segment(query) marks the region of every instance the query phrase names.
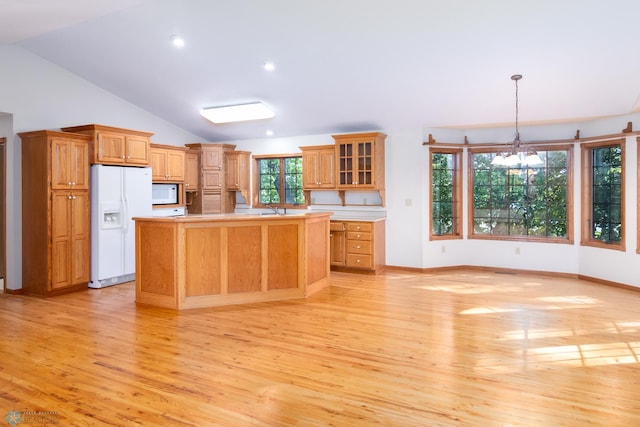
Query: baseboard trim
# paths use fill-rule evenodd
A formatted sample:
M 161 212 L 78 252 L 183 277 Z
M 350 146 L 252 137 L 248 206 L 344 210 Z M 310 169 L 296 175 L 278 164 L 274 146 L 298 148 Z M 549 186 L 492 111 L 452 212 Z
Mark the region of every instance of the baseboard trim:
M 599 284 L 633 291 L 640 292 L 640 287 L 607 280 L 589 276 L 583 275 L 578 275 L 578 278 L 584 280 Z
M 580 274 L 565 273 L 549 271 L 531 270 L 504 268 L 499 267 L 479 266 L 467 265 L 425 268 L 421 268 L 386 265 L 386 270 L 391 271 L 404 271 L 418 273 L 438 273 L 459 270 L 484 271 L 489 272 L 507 274 L 512 274 L 527 275 L 549 277 L 558 277 L 579 279 L 608 286 L 640 292 L 640 287 L 607 280 Z

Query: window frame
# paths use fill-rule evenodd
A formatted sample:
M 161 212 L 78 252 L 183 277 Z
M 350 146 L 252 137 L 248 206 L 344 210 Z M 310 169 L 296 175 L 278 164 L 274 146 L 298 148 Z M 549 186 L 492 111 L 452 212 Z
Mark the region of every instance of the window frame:
M 606 140 L 590 143 L 581 144 L 581 169 L 582 173 L 581 180 L 581 246 L 588 246 L 622 251 L 626 251 L 625 196 L 626 191 L 625 178 L 626 171 L 625 164 L 625 138 L 615 138 L 617 139 Z M 600 240 L 593 239 L 591 236 L 591 230 L 593 201 L 591 188 L 593 184 L 593 169 L 592 154 L 594 148 L 612 147 L 618 145 L 621 147 L 621 169 L 620 184 L 621 188 L 620 201 L 620 219 L 621 225 L 620 242 L 606 243 Z
M 309 203 L 303 188 L 302 176 L 303 172 L 301 172 L 300 190 L 301 190 L 304 197 L 304 203 L 300 204 L 294 204 L 281 202 L 277 204 L 268 204 L 260 203 L 260 161 L 278 159 L 280 162 L 280 188 L 285 189 L 285 173 L 284 169 L 285 159 L 292 158 L 299 158 L 303 168 L 302 153 L 291 153 L 289 154 L 276 154 L 254 155 L 253 180 L 253 207 L 258 208 L 265 208 L 274 207 L 292 209 L 306 209 Z M 285 200 L 284 194 L 280 192 L 280 201 Z
M 566 235 L 563 237 L 551 237 L 541 236 L 476 234 L 474 231 L 474 177 L 473 154 L 492 154 L 501 153 L 505 151 L 504 145 L 499 146 L 469 147 L 467 154 L 468 167 L 467 176 L 467 192 L 468 208 L 467 206 L 468 222 L 467 231 L 469 239 L 510 241 L 529 242 L 572 244 L 574 243 L 574 153 L 575 148 L 574 144 L 564 142 L 556 144 L 543 143 L 529 144 L 530 147 L 534 148 L 538 151 L 567 151 L 567 163 L 566 168 L 567 172 L 566 205 Z
M 429 226 L 429 240 L 441 240 L 462 239 L 463 222 L 463 175 L 462 166 L 463 148 L 430 147 L 429 152 Z M 452 204 L 453 216 L 452 220 L 453 224 L 453 232 L 450 234 L 434 234 L 433 207 L 433 154 L 445 154 L 453 156 L 453 189 L 452 193 L 453 199 Z

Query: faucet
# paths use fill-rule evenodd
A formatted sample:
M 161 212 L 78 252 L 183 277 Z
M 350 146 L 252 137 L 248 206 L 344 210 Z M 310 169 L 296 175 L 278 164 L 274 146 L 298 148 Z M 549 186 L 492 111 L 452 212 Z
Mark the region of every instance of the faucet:
M 275 215 L 278 215 L 278 207 L 273 205 L 266 205 L 266 207 L 272 210 Z

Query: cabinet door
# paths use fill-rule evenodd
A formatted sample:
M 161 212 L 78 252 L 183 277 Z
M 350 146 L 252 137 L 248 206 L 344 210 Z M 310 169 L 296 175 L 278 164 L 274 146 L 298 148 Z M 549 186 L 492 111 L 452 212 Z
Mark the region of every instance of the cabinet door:
M 87 283 L 90 278 L 90 210 L 89 192 L 85 191 L 76 192 L 66 191 L 54 191 L 52 195 L 51 224 L 52 251 L 51 255 L 52 261 L 51 271 L 50 290 L 55 290 L 82 283 Z
M 240 174 L 239 163 L 240 163 L 238 155 L 232 154 L 228 154 L 226 160 L 226 186 L 227 190 L 236 190 L 240 189 Z
M 70 157 L 70 166 L 72 186 L 74 190 L 89 190 L 89 144 L 85 141 L 81 141 L 71 140 L 70 147 L 71 156 Z
M 186 191 L 195 191 L 198 189 L 199 181 L 199 173 L 198 154 L 188 152 L 185 156 L 185 187 Z
M 71 206 L 71 257 L 70 276 L 72 285 L 89 282 L 90 278 L 90 205 L 89 193 L 86 191 L 75 191 L 72 193 Z
M 202 169 L 211 169 L 222 170 L 223 166 L 223 150 L 220 148 L 203 148 L 201 152 L 202 160 Z
M 70 191 L 55 191 L 52 193 L 51 216 L 51 266 L 49 287 L 49 291 L 67 287 L 72 284 L 71 275 L 71 247 L 72 243 L 71 232 L 72 202 L 72 196 Z
M 320 166 L 320 153 L 317 151 L 303 151 L 303 189 L 317 189 L 321 185 L 319 172 Z
M 358 142 L 356 146 L 355 154 L 356 156 L 357 180 L 356 185 L 369 187 L 373 186 L 373 142 L 369 141 L 365 142 Z
M 336 266 L 344 266 L 345 264 L 346 249 L 345 248 L 345 235 L 344 231 L 330 231 L 330 264 Z
M 144 165 L 149 165 L 150 147 L 150 142 L 149 138 L 140 136 L 126 136 L 126 157 L 125 162 L 129 164 Z
M 167 163 L 168 179 L 173 182 L 179 182 L 184 181 L 185 175 L 184 169 L 185 167 L 185 154 L 183 151 L 175 150 L 167 150 Z
M 249 175 L 250 165 L 249 166 L 250 158 L 250 154 L 246 152 L 233 152 L 226 155 L 226 188 L 230 191 L 240 191 L 249 194 L 250 179 Z
M 335 149 L 320 150 L 317 155 L 318 157 L 318 168 L 316 173 L 322 188 L 335 188 Z
M 204 190 L 213 190 L 220 191 L 222 190 L 223 172 L 215 170 L 203 170 L 202 175 L 202 186 Z
M 125 162 L 125 135 L 116 133 L 104 132 L 97 133 L 96 148 L 96 158 L 99 163 L 110 163 L 121 164 Z
M 167 165 L 167 158 L 165 150 L 161 149 L 152 148 L 150 151 L 150 162 L 152 170 L 152 181 L 166 181 L 168 176 Z
M 51 186 L 53 190 L 64 189 L 70 189 L 72 184 L 71 169 L 71 164 L 70 160 L 71 156 L 71 149 L 70 140 L 65 138 L 57 138 L 55 137 L 51 139 Z
M 354 152 L 353 154 L 354 146 L 350 143 L 341 143 L 336 145 L 338 165 L 338 186 L 352 186 L 355 182 L 356 171 L 354 171 Z

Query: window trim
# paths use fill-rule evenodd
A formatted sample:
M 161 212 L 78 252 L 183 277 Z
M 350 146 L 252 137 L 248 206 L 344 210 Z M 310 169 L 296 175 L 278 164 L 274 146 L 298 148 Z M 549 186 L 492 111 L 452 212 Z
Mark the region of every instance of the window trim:
M 626 217 L 625 208 L 626 192 L 625 177 L 626 173 L 625 156 L 625 138 L 615 138 L 617 139 L 605 140 L 581 145 L 581 225 L 581 238 L 580 245 L 622 251 L 626 251 Z M 622 225 L 620 242 L 612 243 L 606 243 L 591 238 L 592 202 L 592 194 L 591 189 L 593 181 L 592 170 L 592 149 L 613 146 L 620 145 L 621 149 L 621 164 L 622 168 L 621 175 L 621 216 L 620 220 Z
M 302 153 L 287 153 L 283 154 L 271 154 L 255 155 L 253 156 L 254 162 L 252 177 L 253 185 L 253 202 L 252 206 L 255 208 L 267 208 L 272 206 L 274 207 L 292 209 L 306 209 L 309 203 L 303 189 L 303 194 L 305 194 L 305 199 L 303 204 L 293 205 L 295 204 L 280 203 L 276 205 L 267 205 L 259 202 L 260 198 L 260 160 L 276 159 L 280 159 L 280 166 L 283 179 L 284 177 L 284 173 L 283 169 L 284 163 L 283 159 L 290 158 L 300 158 L 302 163 Z M 283 194 L 281 194 L 281 200 L 284 199 Z
M 467 171 L 467 198 L 468 202 L 467 211 L 467 227 L 468 239 L 512 241 L 525 242 L 551 243 L 568 244 L 574 244 L 574 148 L 574 144 L 529 144 L 539 151 L 567 151 L 567 157 L 566 221 L 566 237 L 515 236 L 491 235 L 478 234 L 474 233 L 474 183 L 473 154 L 481 154 L 500 153 L 505 151 L 504 145 L 498 146 L 469 148 L 467 154 L 467 160 L 468 164 Z
M 430 147 L 429 152 L 429 233 L 429 240 L 442 240 L 463 239 L 462 229 L 463 231 L 463 204 L 463 175 L 462 166 L 463 148 Z M 433 154 L 449 154 L 453 155 L 453 162 L 454 166 L 453 173 L 453 233 L 444 235 L 434 234 L 433 221 Z

